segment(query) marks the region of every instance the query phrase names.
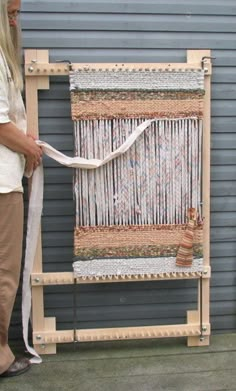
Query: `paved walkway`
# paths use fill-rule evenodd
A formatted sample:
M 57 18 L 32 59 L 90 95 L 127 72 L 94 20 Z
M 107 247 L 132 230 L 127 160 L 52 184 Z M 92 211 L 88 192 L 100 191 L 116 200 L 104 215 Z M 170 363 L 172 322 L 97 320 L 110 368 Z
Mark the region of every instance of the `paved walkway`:
M 57 355 L 44 356 L 42 364 L 33 366 L 29 372 L 18 377 L 0 380 L 0 391 L 7 391 L 145 391 L 224 391 L 231 391 L 236 390 L 236 334 L 213 335 L 210 347 L 190 348 L 186 347 L 186 339 L 174 339 L 129 341 L 109 343 L 87 343 L 79 345 L 59 345 Z

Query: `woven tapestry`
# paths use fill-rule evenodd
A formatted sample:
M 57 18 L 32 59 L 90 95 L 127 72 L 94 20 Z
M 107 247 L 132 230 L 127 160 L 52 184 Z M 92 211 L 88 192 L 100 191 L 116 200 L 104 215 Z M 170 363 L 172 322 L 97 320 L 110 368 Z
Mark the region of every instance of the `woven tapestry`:
M 122 145 L 138 126 L 150 118 L 150 124 L 125 153 L 99 168 L 90 170 L 76 169 L 74 177 L 74 189 L 76 209 L 76 224 L 74 236 L 74 250 L 77 272 L 80 276 L 107 275 L 127 275 L 179 270 L 200 270 L 202 266 L 202 242 L 201 187 L 204 80 L 203 70 L 171 70 L 124 68 L 93 69 L 91 66 L 70 72 L 70 81 L 72 116 L 74 123 L 75 155 L 89 159 L 103 159 Z

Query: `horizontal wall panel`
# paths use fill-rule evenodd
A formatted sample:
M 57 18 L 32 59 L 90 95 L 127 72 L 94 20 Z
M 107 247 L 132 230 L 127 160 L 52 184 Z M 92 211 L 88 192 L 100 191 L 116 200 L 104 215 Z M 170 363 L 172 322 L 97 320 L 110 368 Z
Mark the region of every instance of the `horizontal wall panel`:
M 226 154 L 230 154 L 230 150 L 235 150 L 236 148 L 236 133 L 226 133 L 224 130 L 224 133 L 214 134 L 212 137 L 211 145 L 213 150 L 216 149 L 218 152 L 220 148 L 221 149 L 224 150 Z M 224 163 L 227 164 L 227 162 Z
M 57 117 L 52 117 L 52 116 L 49 118 L 39 118 L 40 138 L 43 138 L 44 136 L 53 135 L 53 134 L 58 136 L 63 135 L 61 136 L 67 135 L 71 135 L 72 138 L 73 136 L 73 123 L 70 117 L 62 118 L 60 118 L 60 122 Z M 70 145 L 70 149 L 74 148 Z
M 47 186 L 44 191 L 44 198 L 50 200 L 72 200 L 73 198 L 73 191 L 72 184 L 65 184 L 62 186 L 59 184 L 51 184 Z
M 231 100 L 217 100 L 212 102 L 212 109 L 211 114 L 212 112 L 212 116 L 221 117 L 225 117 L 230 116 L 230 117 L 235 115 L 236 105 L 235 101 Z
M 85 49 L 77 45 L 73 50 L 63 47 L 50 49 L 50 56 L 51 62 L 55 62 L 57 60 L 66 59 L 72 62 L 93 62 L 116 62 L 165 62 L 186 62 L 186 52 L 185 48 L 183 49 L 173 47 L 168 49 L 164 48 L 158 49 L 142 48 L 124 48 L 112 50 L 112 49 L 102 47 L 90 50 Z M 224 66 L 228 68 L 236 66 L 236 56 L 234 50 L 217 49 L 212 51 L 213 60 L 213 76 L 218 68 Z M 66 80 L 66 77 L 62 76 L 59 80 Z M 52 80 L 59 79 L 54 77 L 53 76 Z M 217 77 L 214 81 L 218 82 Z M 222 74 L 227 78 L 227 75 Z
M 236 55 L 235 50 L 224 50 L 223 48 L 220 50 L 214 50 L 214 54 L 213 65 L 216 66 L 235 66 L 236 64 Z
M 165 324 L 169 321 L 170 325 L 175 318 L 177 323 L 186 322 L 185 315 L 187 310 L 191 310 L 196 309 L 196 304 L 190 303 L 176 303 L 172 306 L 169 302 L 168 305 L 164 304 L 158 304 L 158 306 L 153 304 L 146 304 L 145 307 L 137 305 L 122 305 L 119 306 L 113 305 L 107 307 L 96 305 L 97 306 L 79 307 L 78 310 L 78 324 L 79 328 L 83 327 L 82 322 L 88 322 L 88 327 L 94 322 L 98 323 L 106 320 L 106 323 L 116 321 L 117 325 L 122 323 L 117 323 L 125 320 L 131 322 L 135 319 L 140 325 L 145 318 L 146 324 L 149 319 L 152 324 Z M 211 308 L 211 316 L 224 316 L 233 316 L 235 310 L 234 301 L 228 301 L 224 303 L 220 301 L 218 306 L 217 303 L 213 302 Z M 54 313 L 60 323 L 66 319 L 68 323 L 73 321 L 73 309 L 67 307 L 63 309 L 53 307 L 53 313 L 49 308 L 45 308 L 46 313 L 49 317 Z M 93 328 L 97 326 L 92 326 Z
M 45 185 L 47 185 L 47 183 L 52 184 L 71 184 L 73 180 L 73 169 L 71 168 L 67 168 L 63 166 L 59 165 L 59 163 L 58 162 L 58 167 L 51 169 L 49 169 L 45 170 Z
M 70 48 L 59 47 L 61 48 L 52 48 L 50 51 L 50 58 L 52 62 L 54 62 L 60 59 L 67 59 L 75 63 L 79 62 L 84 63 L 108 62 L 112 63 L 135 62 L 185 62 L 186 60 L 186 49 L 180 49 L 176 50 L 176 48 L 166 49 L 164 48 L 159 50 L 146 48 L 122 48 L 113 50 L 112 48 L 105 48 L 101 47 L 90 50 L 84 48 L 77 45 L 72 51 Z
M 43 230 L 45 233 L 48 232 L 69 232 L 73 237 L 73 231 L 75 224 L 75 217 L 74 215 L 70 216 L 66 215 L 63 219 L 63 226 L 61 223 L 61 216 L 62 215 L 58 214 L 55 216 L 45 217 L 43 216 L 42 222 L 43 226 Z
M 59 12 L 66 13 L 70 12 L 79 13 L 88 13 L 93 12 L 107 14 L 105 13 L 144 14 L 187 14 L 190 18 L 192 14 L 203 15 L 236 15 L 236 6 L 233 0 L 224 1 L 224 5 L 220 0 L 214 0 L 213 4 L 211 0 L 206 1 L 202 0 L 194 1 L 196 0 L 179 0 L 177 4 L 175 0 L 162 1 L 164 0 L 154 0 L 145 2 L 138 0 L 131 0 L 127 1 L 123 0 L 115 1 L 117 0 L 105 0 L 73 1 L 67 2 L 64 0 L 52 0 L 49 2 L 45 0 L 37 2 L 30 0 L 25 0 L 23 3 L 24 11 L 36 13 L 36 12 L 55 13 L 55 9 Z
M 219 258 L 236 257 L 236 241 L 230 241 L 226 243 L 225 244 L 221 242 L 211 243 L 210 250 L 211 258 L 217 257 Z
M 213 273 L 217 272 L 230 271 L 236 271 L 236 266 L 235 257 L 225 257 L 227 256 L 220 258 L 215 257 L 211 257 L 211 266 Z M 223 295 L 221 296 L 226 298 L 224 299 L 227 299 L 227 296 L 223 296 Z M 233 290 L 233 291 L 235 295 L 234 288 Z M 213 243 L 212 248 L 214 245 Z M 229 288 L 232 289 L 232 287 Z
M 236 320 L 234 315 L 230 315 L 226 316 L 221 316 L 211 317 L 212 326 L 216 332 L 224 333 L 234 333 L 236 328 Z
M 230 117 L 224 117 L 226 116 L 218 117 L 212 117 L 212 124 L 211 122 L 212 133 L 234 133 L 236 132 L 236 128 L 234 125 L 236 118 L 236 113 Z
M 98 296 L 93 302 L 96 306 L 81 306 L 78 302 L 78 323 L 83 322 L 101 321 L 104 319 L 111 321 L 131 320 L 138 319 L 140 322 L 143 319 L 155 319 L 157 325 L 161 319 L 165 318 L 165 323 L 168 323 L 168 319 L 175 318 L 185 318 L 185 314 L 187 310 L 196 309 L 197 303 L 193 301 L 192 303 L 182 302 L 181 300 L 173 306 L 169 303 L 150 303 L 150 299 L 145 305 L 145 309 L 140 305 L 130 302 L 132 303 L 126 305 L 122 304 L 116 304 L 115 298 L 111 299 L 109 305 L 99 305 Z M 224 302 L 212 302 L 211 311 L 211 316 L 229 316 L 234 315 L 235 308 L 233 300 Z M 72 323 L 73 317 L 72 300 L 62 302 L 54 305 L 53 298 L 52 298 L 51 303 L 46 302 L 46 313 L 52 308 L 58 318 L 63 317 L 63 311 L 61 310 L 61 306 L 66 307 L 66 319 Z M 101 298 L 101 302 L 103 302 L 105 298 Z
M 64 215 L 66 216 L 70 215 L 74 216 L 74 212 L 73 203 L 72 199 L 62 199 L 55 202 L 55 200 L 50 200 L 44 199 L 44 217 L 45 215 L 50 216 L 58 216 L 58 214 L 62 216 Z
M 233 165 L 212 165 L 211 170 L 211 180 L 221 180 L 222 182 L 230 180 L 234 181 L 235 179 L 236 181 L 236 173 L 235 166 Z M 222 185 L 223 187 L 223 182 Z
M 78 307 L 82 308 L 96 305 L 97 307 L 120 306 L 140 305 L 140 303 L 147 305 L 158 304 L 166 304 L 173 303 L 175 300 L 183 304 L 194 302 L 196 303 L 197 299 L 196 292 L 196 286 L 193 288 L 188 290 L 188 294 L 186 296 L 186 289 L 179 289 L 175 291 L 177 292 L 171 291 L 168 295 L 166 289 L 157 289 L 145 290 L 141 292 L 139 290 L 127 291 L 123 290 L 120 294 L 118 291 L 114 292 L 112 290 L 108 291 L 104 291 L 102 288 L 94 292 L 87 292 L 86 298 L 80 295 L 80 290 L 78 289 L 77 303 Z M 60 299 L 57 293 L 47 295 L 46 304 L 48 308 L 61 308 L 66 307 L 69 303 L 72 307 L 72 293 L 64 293 L 63 298 Z
M 232 141 L 232 145 L 231 149 L 213 149 L 211 153 L 211 164 L 214 165 L 235 165 L 236 163 L 236 155 L 234 147 L 234 141 Z M 227 139 L 223 141 L 225 145 L 228 144 Z M 220 146 L 219 142 L 218 144 L 217 142 L 217 146 Z
M 84 13 L 77 14 L 72 11 L 72 13 L 60 14 L 56 13 L 48 15 L 46 19 L 44 14 L 33 15 L 30 13 L 26 13 L 22 21 L 25 27 L 24 30 L 34 30 L 61 31 L 61 25 L 64 30 L 80 31 L 105 31 L 120 31 L 124 30 L 129 31 L 156 31 L 158 26 L 158 32 L 173 32 L 181 30 L 183 32 L 214 32 L 218 33 L 223 32 L 236 32 L 235 20 L 234 16 L 225 17 L 225 15 L 217 17 L 206 15 L 199 18 L 199 15 L 176 15 L 148 14 L 144 15 L 132 14 L 110 14 L 107 20 L 107 15 L 94 13 Z
M 211 212 L 228 212 L 232 211 L 232 213 L 235 209 L 235 202 L 236 202 L 234 197 L 212 197 L 211 200 Z
M 233 67 L 215 67 L 217 68 L 213 68 L 212 78 L 212 82 L 217 84 L 218 83 L 235 83 L 235 68 Z M 227 96 L 224 98 L 227 99 Z M 213 53 L 214 55 L 214 50 Z
M 196 295 L 196 286 L 188 289 L 184 288 L 173 291 L 167 291 L 166 289 L 162 289 L 158 287 L 155 289 L 147 289 L 140 292 L 140 290 L 125 290 L 125 287 L 119 294 L 119 291 L 99 289 L 99 286 L 96 291 L 90 291 L 86 292 L 86 297 L 82 295 L 79 286 L 77 292 L 77 303 L 79 308 L 82 308 L 96 305 L 97 307 L 120 306 L 118 307 L 125 306 L 145 304 L 168 304 L 177 301 L 183 305 L 190 303 L 196 303 L 197 298 Z M 63 293 L 63 297 L 56 292 L 47 294 L 46 305 L 50 309 L 67 307 L 73 307 L 73 295 L 72 288 L 69 292 L 68 288 L 65 292 L 63 289 L 60 293 Z M 230 312 L 232 308 L 234 299 L 233 287 L 212 287 L 211 292 L 211 297 L 212 303 L 217 302 L 224 296 Z M 221 314 L 223 306 L 222 301 L 220 305 L 221 308 L 219 313 L 215 310 L 216 304 L 212 309 L 212 314 Z
M 235 240 L 236 232 L 236 225 L 233 227 L 215 227 L 211 228 L 211 243 L 218 242 L 222 242 L 226 243 L 229 241 L 233 241 Z
M 219 49 L 223 47 L 226 49 L 235 49 L 235 38 L 233 34 L 215 33 L 208 33 L 206 38 L 205 33 L 188 33 L 178 32 L 178 34 L 171 32 L 164 33 L 164 32 L 150 32 L 142 32 L 138 31 L 134 32 L 121 32 L 79 31 L 73 31 L 73 34 L 67 30 L 54 31 L 49 34 L 48 31 L 43 30 L 39 35 L 37 30 L 24 31 L 23 37 L 26 47 L 31 48 L 37 47 L 38 49 L 47 47 L 48 49 L 53 48 L 65 47 L 73 49 L 77 47 L 90 48 L 98 48 L 102 46 L 105 48 L 117 49 L 124 48 L 156 48 L 154 49 L 172 48 L 177 46 L 181 49 L 196 49 L 201 41 L 201 49 Z
M 165 318 L 165 324 L 168 318 L 170 320 L 175 318 L 178 323 L 178 317 L 184 319 L 186 314 L 186 310 L 191 309 L 195 309 L 197 305 L 191 304 L 182 304 L 177 303 L 173 304 L 169 304 L 168 306 L 160 304 L 158 308 L 151 304 L 143 306 L 112 306 L 108 307 L 98 306 L 86 307 L 78 308 L 78 313 L 79 325 L 83 322 L 97 322 L 106 320 L 107 322 L 114 321 L 120 322 L 122 320 L 127 320 L 131 321 L 133 320 L 139 323 L 142 319 L 146 319 L 146 324 L 149 323 L 148 320 L 153 321 L 155 318 L 155 323 L 151 323 L 153 324 L 157 323 L 158 324 L 161 319 Z M 57 318 L 60 323 L 65 319 L 69 322 L 73 322 L 73 312 L 70 308 L 66 307 L 61 310 L 57 308 L 53 308 L 53 312 Z M 49 314 L 47 308 L 45 308 L 45 312 Z
M 211 184 L 211 194 L 216 197 L 219 196 L 236 196 L 236 181 L 232 181 L 231 180 L 227 181 L 224 181 L 223 186 L 221 181 L 212 181 Z
M 236 212 L 227 212 L 221 213 L 221 211 L 213 213 L 212 211 L 211 216 L 211 227 L 236 227 Z
M 236 83 L 227 83 L 221 82 L 223 83 L 216 83 L 212 85 L 212 99 L 214 100 L 218 100 L 223 99 L 221 100 L 227 99 L 227 101 L 232 99 L 233 100 L 235 101 L 236 99 Z
M 102 292 L 107 295 L 121 295 L 125 292 L 129 294 L 144 292 L 152 290 L 161 290 L 165 289 L 166 293 L 170 288 L 174 286 L 176 292 L 180 289 L 185 289 L 190 290 L 196 287 L 196 280 L 180 280 L 168 281 L 170 280 L 163 281 L 147 281 L 133 282 L 127 283 L 127 282 L 98 284 L 78 284 L 77 288 L 78 294 L 82 300 L 90 293 L 97 294 L 98 292 Z M 55 294 L 56 295 L 62 291 L 68 295 L 72 293 L 72 286 L 67 285 L 63 287 L 59 286 L 49 287 L 45 287 L 47 295 Z

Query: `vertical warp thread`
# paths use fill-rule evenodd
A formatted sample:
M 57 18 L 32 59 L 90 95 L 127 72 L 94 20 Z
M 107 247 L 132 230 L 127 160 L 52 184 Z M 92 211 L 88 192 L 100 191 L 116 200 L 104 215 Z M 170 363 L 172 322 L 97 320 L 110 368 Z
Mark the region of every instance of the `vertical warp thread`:
M 88 226 L 101 225 L 105 226 L 118 225 L 173 224 L 186 224 L 187 210 L 195 207 L 201 217 L 200 203 L 201 199 L 202 120 L 190 118 L 188 119 L 160 119 L 152 123 L 125 154 L 109 163 L 95 170 L 76 170 L 74 184 L 76 204 L 76 225 L 81 226 Z M 121 145 L 140 123 L 140 119 L 87 120 L 75 122 L 75 153 L 80 157 L 102 159 Z

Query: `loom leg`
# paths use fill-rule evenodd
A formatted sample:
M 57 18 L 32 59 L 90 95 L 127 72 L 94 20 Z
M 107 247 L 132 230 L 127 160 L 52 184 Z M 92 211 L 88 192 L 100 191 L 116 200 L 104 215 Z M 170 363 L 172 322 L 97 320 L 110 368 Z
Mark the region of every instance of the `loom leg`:
M 188 347 L 201 346 L 209 346 L 210 342 L 209 339 L 209 335 L 204 335 L 204 332 L 202 335 L 196 336 L 192 336 L 187 338 L 187 345 Z M 201 327 L 200 322 L 200 315 L 199 311 L 187 311 L 187 323 L 190 324 L 195 324 L 193 325 L 199 324 Z
M 56 344 L 54 343 L 43 343 L 41 344 L 34 344 L 34 347 L 36 351 L 39 355 L 44 354 L 56 354 Z M 53 318 L 44 318 L 44 331 L 51 332 L 55 331 L 56 329 L 56 318 L 52 317 Z

